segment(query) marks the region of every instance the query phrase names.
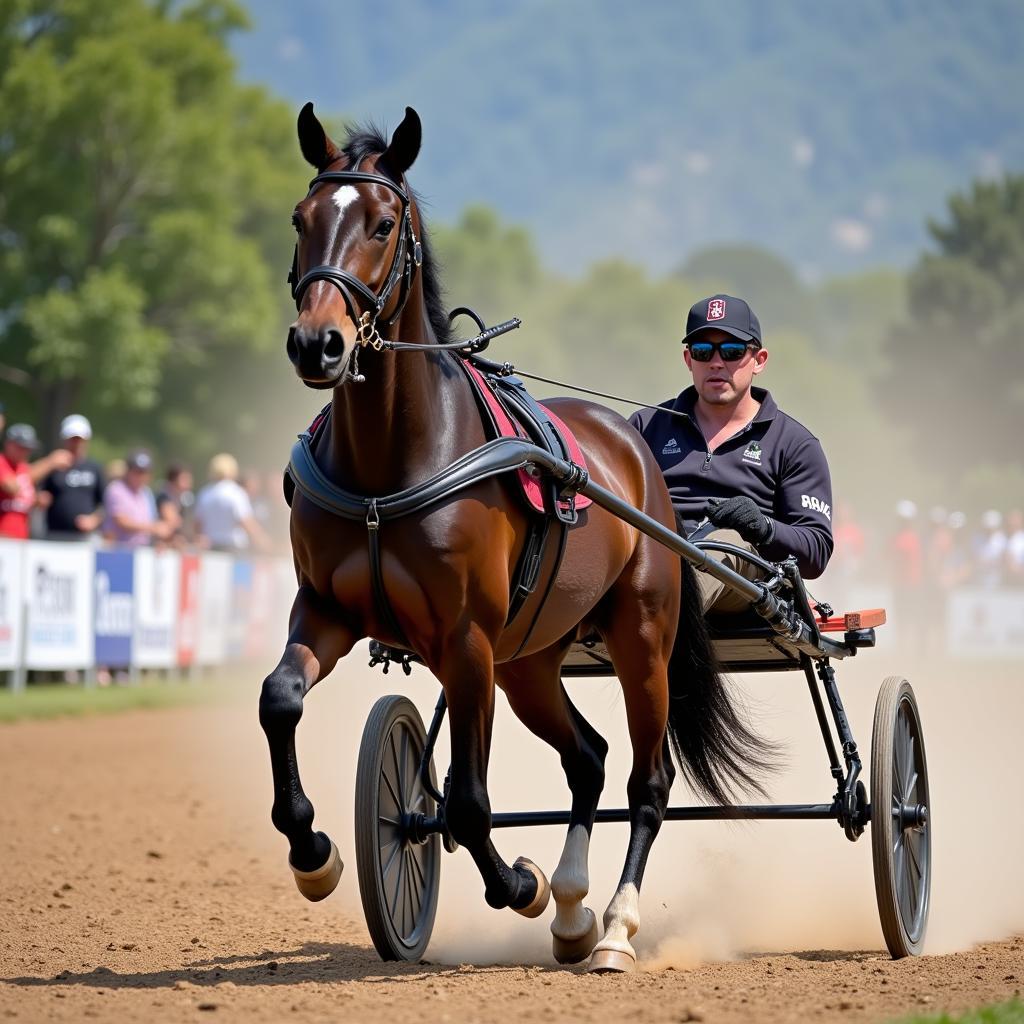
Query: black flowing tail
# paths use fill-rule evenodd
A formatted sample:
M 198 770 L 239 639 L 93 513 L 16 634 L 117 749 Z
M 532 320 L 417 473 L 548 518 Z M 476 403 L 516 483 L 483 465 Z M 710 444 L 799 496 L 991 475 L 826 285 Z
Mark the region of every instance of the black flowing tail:
M 699 794 L 716 803 L 731 804 L 739 791 L 752 791 L 766 796 L 763 778 L 777 767 L 778 747 L 753 732 L 732 703 L 716 659 L 702 608 L 696 570 L 682 559 L 681 611 L 679 625 L 668 671 L 670 698 L 668 736 L 678 764 L 686 780 Z

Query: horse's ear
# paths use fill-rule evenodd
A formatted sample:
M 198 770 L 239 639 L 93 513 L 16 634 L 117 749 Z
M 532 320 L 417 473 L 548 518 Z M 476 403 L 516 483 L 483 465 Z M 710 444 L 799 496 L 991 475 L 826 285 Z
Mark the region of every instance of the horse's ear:
M 313 111 L 313 102 L 307 102 L 300 111 L 297 124 L 300 147 L 304 158 L 319 171 L 341 156 L 341 150 L 329 137 Z
M 387 150 L 378 160 L 377 167 L 398 183 L 404 174 L 415 161 L 421 146 L 422 130 L 420 118 L 413 108 L 407 106 L 405 117 L 393 134 Z

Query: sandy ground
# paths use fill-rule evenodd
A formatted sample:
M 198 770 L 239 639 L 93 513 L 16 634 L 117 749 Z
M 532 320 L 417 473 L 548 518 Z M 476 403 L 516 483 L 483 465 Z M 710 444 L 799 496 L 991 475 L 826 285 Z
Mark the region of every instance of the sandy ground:
M 852 845 L 830 823 L 668 824 L 654 849 L 643 895 L 639 971 L 632 976 L 600 977 L 558 968 L 550 957 L 547 924 L 488 909 L 468 855 L 445 857 L 439 918 L 425 963 L 396 966 L 379 962 L 361 920 L 352 852 L 351 791 L 359 733 L 372 701 L 382 692 L 406 691 L 426 713 L 437 693 L 430 676 L 370 673 L 357 653 L 310 697 L 299 735 L 303 778 L 322 827 L 337 840 L 347 866 L 339 891 L 321 905 L 306 904 L 290 882 L 283 840 L 269 824 L 270 769 L 255 710 L 260 677 L 231 705 L 0 726 L 0 1016 L 22 1020 L 178 1021 L 209 1015 L 231 1020 L 488 1021 L 599 1019 L 742 1021 L 884 1020 L 907 1013 L 964 1008 L 1011 997 L 1024 985 L 1024 898 L 1019 872 L 1024 846 L 1010 768 L 1024 697 L 1010 679 L 945 669 L 912 676 L 921 701 L 932 776 L 936 854 L 929 956 L 895 963 L 885 956 L 874 905 L 869 838 Z M 746 683 L 754 717 L 789 749 L 793 767 L 773 788 L 778 800 L 827 801 L 831 785 L 807 696 L 797 676 Z M 564 788 L 555 756 L 525 734 L 503 707 L 497 725 L 490 786 L 496 810 L 563 804 Z M 572 688 L 580 706 L 614 744 L 605 806 L 620 805 L 628 757 L 620 696 L 615 681 L 579 681 Z M 854 729 L 866 753 L 876 685 L 897 666 L 880 651 L 866 654 L 839 673 Z M 595 833 L 591 903 L 600 914 L 612 891 L 626 843 L 622 826 L 600 826 Z M 558 857 L 561 829 L 535 829 L 499 835 L 504 855 L 529 854 L 550 873 Z

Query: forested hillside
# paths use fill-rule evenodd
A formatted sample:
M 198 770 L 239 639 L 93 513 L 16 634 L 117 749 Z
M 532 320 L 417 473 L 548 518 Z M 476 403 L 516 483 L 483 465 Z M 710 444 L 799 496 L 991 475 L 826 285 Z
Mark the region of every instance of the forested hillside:
M 697 248 L 722 241 L 757 244 L 787 256 L 804 278 L 883 263 L 908 264 L 924 243 L 926 218 L 940 213 L 946 194 L 971 180 L 1024 166 L 1024 63 L 1024 23 L 1015 0 L 990 0 L 978 5 L 862 0 L 856 4 L 740 0 L 679 3 L 639 0 L 627 6 L 605 0 L 526 0 L 511 4 L 487 0 L 354 0 L 283 5 L 269 0 L 248 0 L 255 31 L 233 37 L 244 75 L 271 85 L 297 104 L 312 98 L 322 111 L 396 123 L 406 103 L 417 106 L 425 122 L 425 143 L 413 180 L 433 202 L 435 215 L 450 221 L 471 201 L 485 202 L 532 229 L 547 264 L 571 271 L 616 254 L 664 271 L 678 266 Z

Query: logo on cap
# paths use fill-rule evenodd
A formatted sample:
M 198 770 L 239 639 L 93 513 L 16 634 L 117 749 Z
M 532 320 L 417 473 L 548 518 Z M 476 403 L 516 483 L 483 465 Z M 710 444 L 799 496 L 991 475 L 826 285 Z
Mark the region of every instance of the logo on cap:
M 706 319 L 710 321 L 724 319 L 726 311 L 726 301 L 720 298 L 714 298 L 709 301 L 708 306 Z

